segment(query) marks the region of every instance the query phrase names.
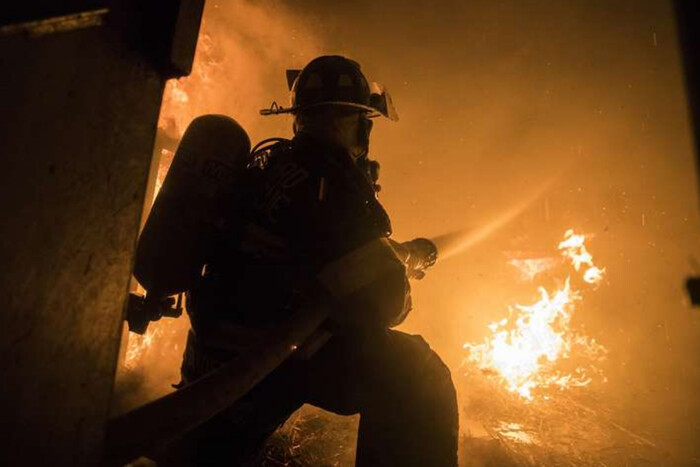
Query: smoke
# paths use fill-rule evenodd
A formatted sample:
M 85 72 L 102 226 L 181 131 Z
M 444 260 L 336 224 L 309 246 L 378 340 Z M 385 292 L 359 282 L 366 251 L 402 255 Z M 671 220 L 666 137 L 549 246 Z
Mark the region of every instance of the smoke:
M 261 139 L 270 135 L 290 136 L 290 122 L 285 118 L 264 118 L 259 115 L 259 110 L 270 105 L 274 99 L 286 104 L 289 96 L 284 69 L 301 67 L 319 53 L 322 42 L 312 31 L 307 18 L 293 11 L 281 2 L 230 1 L 208 2 L 204 14 L 193 72 L 189 77 L 168 82 L 161 119 L 161 127 L 166 127 L 168 120 L 172 120 L 180 135 L 192 119 L 199 115 L 213 113 L 229 115 L 238 121 L 249 133 L 252 140 Z

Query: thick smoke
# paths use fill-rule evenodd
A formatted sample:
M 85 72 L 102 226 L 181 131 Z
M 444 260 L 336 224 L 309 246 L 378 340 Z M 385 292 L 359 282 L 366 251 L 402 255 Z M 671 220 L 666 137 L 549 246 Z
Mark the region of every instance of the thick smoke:
M 290 136 L 291 125 L 286 118 L 264 118 L 259 115 L 259 110 L 270 105 L 274 99 L 287 106 L 288 94 L 285 72 L 286 68 L 300 68 L 322 50 L 320 38 L 313 33 L 308 19 L 290 9 L 280 2 L 257 2 L 237 0 L 222 2 L 207 2 L 192 76 L 168 83 L 160 125 L 165 127 L 170 119 L 174 120 L 177 131 L 182 132 L 192 119 L 201 114 L 210 113 L 226 114 L 236 119 L 249 133 L 253 141 L 273 135 Z

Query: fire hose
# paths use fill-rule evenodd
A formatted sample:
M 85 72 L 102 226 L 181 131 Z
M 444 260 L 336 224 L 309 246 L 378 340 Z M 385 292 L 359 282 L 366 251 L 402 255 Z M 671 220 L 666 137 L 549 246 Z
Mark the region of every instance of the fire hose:
M 386 272 L 389 263 L 385 261 L 387 252 L 394 252 L 388 239 L 379 239 L 368 243 L 323 268 L 317 279 L 319 286 L 314 288 L 313 295 L 288 319 L 271 330 L 264 343 L 257 347 L 244 350 L 237 358 L 181 389 L 143 406 L 109 420 L 106 427 L 105 452 L 105 462 L 110 465 L 121 465 L 138 457 L 149 454 L 156 448 L 174 441 L 232 405 L 287 359 L 306 341 L 314 334 L 330 314 L 334 303 L 375 281 Z
M 391 251 L 405 263 L 409 277 L 421 279 L 425 270 L 436 262 L 438 253 L 443 251 L 451 253 L 475 242 L 475 237 L 481 238 L 479 231 L 459 231 L 432 239 L 418 239 L 400 244 L 386 239 L 374 240 L 326 266 L 317 277 L 319 285 L 303 305 L 284 322 L 272 329 L 263 343 L 256 347 L 245 349 L 236 358 L 201 378 L 172 393 L 109 420 L 106 427 L 104 460 L 107 465 L 121 466 L 130 461 L 153 452 L 158 448 L 173 442 L 235 403 L 293 354 L 318 331 L 323 322 L 330 316 L 333 304 L 376 280 L 385 273 L 386 263 L 384 259 L 387 251 Z
M 516 217 L 544 190 L 544 186 L 537 193 L 501 215 L 480 229 L 456 232 L 429 240 L 419 239 L 401 244 L 393 243 L 386 239 L 375 240 L 326 266 L 317 278 L 320 286 L 314 288 L 315 294 L 286 321 L 273 328 L 260 345 L 243 351 L 237 358 L 177 391 L 108 421 L 106 428 L 105 464 L 121 465 L 179 438 L 233 404 L 288 358 L 318 330 L 338 301 L 372 282 L 383 273 L 381 265 L 372 263 L 388 251 L 405 263 L 408 277 L 420 279 L 435 262 L 439 251 L 441 260 L 467 249 Z M 170 170 L 141 235 L 134 274 L 148 290 L 163 290 L 165 295 L 174 290 L 183 290 L 190 279 L 201 271 L 200 251 L 193 246 L 203 224 L 217 218 L 218 212 L 205 206 L 219 206 L 222 199 L 230 199 L 236 177 L 245 170 L 250 152 L 250 141 L 242 127 L 229 117 L 209 115 L 196 118 L 183 137 Z M 144 333 L 149 322 L 164 317 L 181 315 L 182 306 L 156 293 L 151 297 L 131 296 L 127 316 L 131 331 Z M 368 166 L 370 179 L 376 184 L 378 166 Z M 172 255 L 171 251 L 184 251 L 188 254 Z

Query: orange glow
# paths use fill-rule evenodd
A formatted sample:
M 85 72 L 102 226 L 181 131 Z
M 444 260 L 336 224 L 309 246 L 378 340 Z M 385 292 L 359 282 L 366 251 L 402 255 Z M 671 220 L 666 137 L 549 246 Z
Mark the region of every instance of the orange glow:
M 507 263 L 515 267 L 520 273 L 521 280 L 531 282 L 539 275 L 551 269 L 557 265 L 558 261 L 554 258 L 540 258 L 522 259 L 514 258 Z
M 192 75 L 167 82 L 159 129 L 160 182 L 165 174 L 179 137 L 193 117 L 211 112 L 235 117 L 255 142 L 272 136 L 290 137 L 291 117 L 261 117 L 257 112 L 274 101 L 288 106 L 285 69 L 298 69 L 318 54 L 343 54 L 361 63 L 369 78 L 387 84 L 402 120 L 396 124 L 376 119 L 371 139 L 371 157 L 381 162 L 381 201 L 393 220 L 396 240 L 467 231 L 450 249 L 441 249 L 438 265 L 412 287 L 414 310 L 397 330 L 421 335 L 452 369 L 462 416 L 485 426 L 484 438 L 514 439 L 521 430 L 541 443 L 541 457 L 511 463 L 545 465 L 658 463 L 652 453 L 638 449 L 648 444 L 627 439 L 610 421 L 643 434 L 670 454 L 657 464 L 689 464 L 700 455 L 696 423 L 700 418 L 700 363 L 700 314 L 691 309 L 682 281 L 700 272 L 700 218 L 697 211 L 697 180 L 672 11 L 668 2 L 645 2 L 643 9 L 602 2 L 466 2 L 260 2 L 244 0 L 229 2 L 207 2 Z M 177 381 L 189 321 L 184 317 L 153 322 L 150 327 L 163 330 L 149 339 L 129 334 L 130 368 L 118 390 L 144 402 L 171 391 L 170 384 Z M 513 389 L 492 360 L 497 333 L 504 332 L 501 355 L 518 359 L 507 365 Z M 519 318 L 541 324 L 551 341 L 536 341 L 515 328 Z M 467 464 L 478 464 L 479 445 L 462 449 Z M 516 390 L 530 385 L 531 403 Z M 508 464 L 507 460 L 493 456 L 482 463 Z M 552 450 L 566 451 L 566 457 L 551 459 Z M 499 422 L 518 423 L 522 427 L 500 428 Z M 508 320 L 493 331 L 485 325 Z M 324 429 L 330 432 L 344 426 L 339 422 Z M 519 337 L 524 351 L 514 346 Z

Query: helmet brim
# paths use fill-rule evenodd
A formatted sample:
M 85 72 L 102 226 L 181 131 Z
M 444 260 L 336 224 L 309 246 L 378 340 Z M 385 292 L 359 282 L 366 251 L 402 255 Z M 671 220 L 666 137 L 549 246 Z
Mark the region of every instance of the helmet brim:
M 386 89 L 382 88 L 380 93 L 372 93 L 370 97 L 370 102 L 374 105 L 365 105 L 352 102 L 340 101 L 327 101 L 301 106 L 281 107 L 275 102 L 267 109 L 260 110 L 260 114 L 265 116 L 269 115 L 290 114 L 295 114 L 313 108 L 325 106 L 338 106 L 354 108 L 367 112 L 369 118 L 373 118 L 383 116 L 394 122 L 398 121 L 399 117 L 393 105 L 392 99 Z M 376 86 L 376 82 L 371 84 Z
M 393 115 L 388 112 L 384 112 L 380 109 L 373 107 L 360 104 L 338 101 L 327 101 L 304 106 L 295 106 L 284 108 L 279 106 L 274 103 L 270 108 L 260 110 L 261 115 L 297 114 L 309 109 L 327 106 L 334 106 L 354 108 L 366 112 L 369 118 L 374 118 L 382 116 L 387 118 L 392 121 L 398 121 L 398 116 L 394 113 Z

